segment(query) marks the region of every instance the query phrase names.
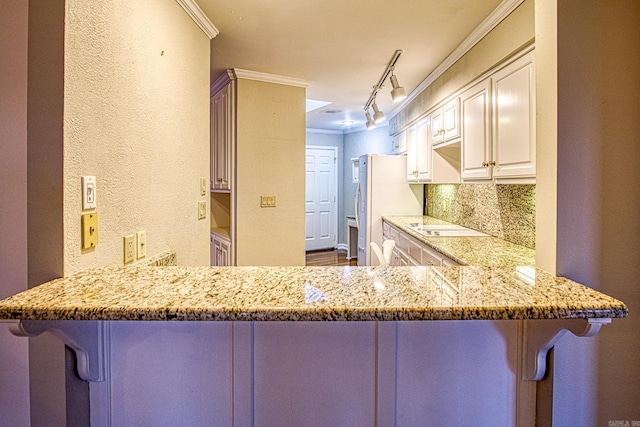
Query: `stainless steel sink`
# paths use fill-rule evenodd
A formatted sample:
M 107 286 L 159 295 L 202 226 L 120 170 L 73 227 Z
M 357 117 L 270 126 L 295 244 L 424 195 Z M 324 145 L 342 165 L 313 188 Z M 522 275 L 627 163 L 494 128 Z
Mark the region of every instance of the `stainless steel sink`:
M 417 224 L 410 224 L 408 227 L 427 237 L 478 237 L 489 236 L 489 235 L 478 231 L 454 224 L 431 225 Z

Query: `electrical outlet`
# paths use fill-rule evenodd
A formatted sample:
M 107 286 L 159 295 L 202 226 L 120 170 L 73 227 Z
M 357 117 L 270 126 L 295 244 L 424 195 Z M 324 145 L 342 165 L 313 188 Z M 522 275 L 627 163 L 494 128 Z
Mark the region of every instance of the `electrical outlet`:
M 137 247 L 136 254 L 137 260 L 146 256 L 146 231 L 138 231 L 136 234 Z
M 124 264 L 127 264 L 133 262 L 135 258 L 135 235 L 124 236 Z

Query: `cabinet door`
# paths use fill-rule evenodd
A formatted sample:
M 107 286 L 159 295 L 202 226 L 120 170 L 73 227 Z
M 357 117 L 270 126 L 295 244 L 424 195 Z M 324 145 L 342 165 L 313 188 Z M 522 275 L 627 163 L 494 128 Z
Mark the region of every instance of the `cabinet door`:
M 405 132 L 401 132 L 392 138 L 392 154 L 402 154 L 406 152 L 407 151 L 406 138 L 406 134 Z
M 220 249 L 219 266 L 228 266 L 229 264 L 229 243 L 224 241 L 220 241 Z
M 418 176 L 418 172 L 416 168 L 418 153 L 417 151 L 418 149 L 416 141 L 416 130 L 415 126 L 411 126 L 405 131 L 406 137 L 406 150 L 407 172 L 407 178 L 408 182 L 417 182 Z
M 460 120 L 459 115 L 459 100 L 457 96 L 444 105 L 442 109 L 442 124 L 443 138 L 444 142 L 456 139 L 460 137 L 460 129 L 459 124 Z
M 430 119 L 431 127 L 431 140 L 432 146 L 444 142 L 444 133 L 445 132 L 443 120 L 443 112 L 442 108 L 438 108 L 429 115 Z
M 430 127 L 430 122 L 428 118 L 423 120 L 416 125 L 416 147 L 417 151 L 416 160 L 416 164 L 417 178 L 418 182 L 430 182 L 432 178 L 432 150 L 431 141 L 429 137 Z
M 490 96 L 491 80 L 487 79 L 475 85 L 463 93 L 460 98 L 461 108 L 461 125 L 462 131 L 461 154 L 461 179 L 491 179 L 491 167 L 489 163 L 491 158 L 490 121 Z
M 209 256 L 209 265 L 216 265 L 216 255 L 218 252 L 216 249 L 216 241 L 212 233 L 211 235 L 210 246 L 209 251 L 210 249 Z
M 535 84 L 534 53 L 532 52 L 493 74 L 493 159 L 496 163 L 493 177 L 530 177 L 535 176 L 536 169 L 535 154 Z
M 212 125 L 211 134 L 212 142 L 211 146 L 212 160 L 212 169 L 211 173 L 212 187 L 215 190 L 230 190 L 230 168 L 231 128 L 230 86 L 228 85 L 213 95 L 211 108 L 212 112 Z

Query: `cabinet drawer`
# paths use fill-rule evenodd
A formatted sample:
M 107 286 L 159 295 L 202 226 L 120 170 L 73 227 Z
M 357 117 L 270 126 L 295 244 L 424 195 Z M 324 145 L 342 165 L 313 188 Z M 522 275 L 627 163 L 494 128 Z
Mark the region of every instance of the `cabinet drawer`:
M 411 258 L 416 261 L 417 265 L 422 265 L 422 250 L 423 244 L 411 238 L 410 237 L 408 244 L 408 253 Z
M 397 245 L 399 249 L 405 253 L 408 253 L 409 243 L 409 236 L 403 233 L 399 233 L 398 240 L 396 241 L 396 245 Z
M 429 266 L 438 266 L 442 265 L 442 257 L 439 253 L 428 246 L 424 245 L 422 248 L 422 264 Z

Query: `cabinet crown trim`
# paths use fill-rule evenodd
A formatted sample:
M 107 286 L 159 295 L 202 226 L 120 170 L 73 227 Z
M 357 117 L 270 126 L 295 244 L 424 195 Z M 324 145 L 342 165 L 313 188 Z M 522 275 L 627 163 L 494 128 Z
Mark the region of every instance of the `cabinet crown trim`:
M 236 78 L 266 82 L 305 88 L 309 86 L 309 82 L 305 80 L 296 78 L 283 76 L 272 74 L 253 71 L 235 68 L 236 69 L 231 70 L 235 75 Z

